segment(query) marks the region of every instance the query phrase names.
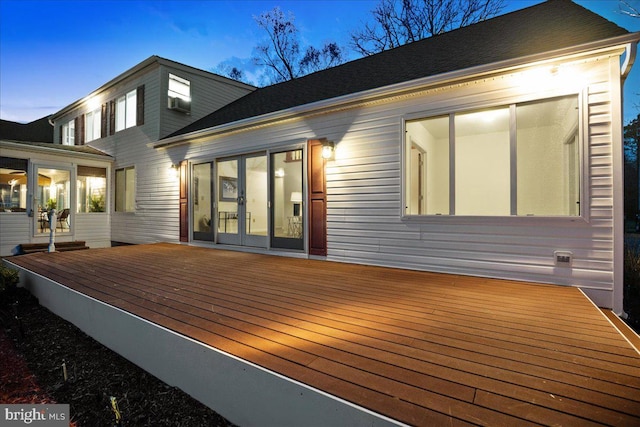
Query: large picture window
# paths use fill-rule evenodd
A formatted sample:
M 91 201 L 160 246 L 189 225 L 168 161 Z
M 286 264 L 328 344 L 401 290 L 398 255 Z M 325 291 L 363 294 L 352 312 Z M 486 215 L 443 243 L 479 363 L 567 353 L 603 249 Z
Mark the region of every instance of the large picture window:
M 506 105 L 502 107 L 455 113 L 449 115 L 406 121 L 405 171 L 405 215 L 526 216 L 580 216 L 580 162 L 578 134 L 579 111 L 578 96 L 567 96 L 526 103 Z
M 115 207 L 115 212 L 133 212 L 135 209 L 135 168 L 131 167 L 118 169 L 116 171 Z

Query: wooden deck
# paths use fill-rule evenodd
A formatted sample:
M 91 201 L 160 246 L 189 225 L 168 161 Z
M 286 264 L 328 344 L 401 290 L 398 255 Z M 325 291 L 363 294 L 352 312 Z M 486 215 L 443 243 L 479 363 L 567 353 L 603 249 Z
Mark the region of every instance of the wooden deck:
M 260 366 L 400 422 L 413 425 L 595 425 L 640 426 L 640 354 L 578 289 L 301 259 L 165 244 L 153 244 L 61 253 L 35 254 L 10 258 L 11 262 L 87 295 Z

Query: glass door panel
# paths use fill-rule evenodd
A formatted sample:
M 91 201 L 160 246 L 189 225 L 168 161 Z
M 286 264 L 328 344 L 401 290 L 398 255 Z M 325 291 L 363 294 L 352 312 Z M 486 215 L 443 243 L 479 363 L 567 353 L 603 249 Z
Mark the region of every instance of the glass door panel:
M 263 154 L 251 154 L 228 159 L 218 160 L 217 165 L 217 221 L 218 242 L 238 245 L 267 247 L 268 213 L 267 155 Z
M 57 169 L 45 168 L 38 168 L 37 173 L 38 181 L 36 186 L 37 212 L 34 216 L 36 233 L 50 233 L 49 212 L 52 209 L 56 209 L 57 218 L 54 227 L 58 233 L 70 233 L 72 221 L 71 200 L 70 201 L 71 188 L 70 171 Z
M 193 165 L 192 203 L 193 240 L 201 240 L 212 241 L 214 235 L 212 209 L 212 181 L 212 162 Z
M 242 227 L 243 220 L 238 211 L 240 196 L 238 178 L 239 175 L 238 170 L 239 158 L 220 160 L 217 163 L 217 224 L 218 242 L 221 243 L 240 245 L 240 236 L 239 231 Z
M 271 159 L 272 210 L 271 231 L 271 246 L 275 248 L 296 249 L 300 250 L 304 249 L 304 232 L 305 226 L 304 222 L 303 183 L 303 173 L 302 150 L 294 150 L 278 153 L 273 153 Z
M 245 188 L 243 205 L 241 207 L 245 221 L 244 227 L 243 244 L 249 246 L 253 246 L 266 247 L 267 242 L 268 218 L 268 195 L 267 156 L 263 154 L 258 155 L 242 157 L 243 183 Z

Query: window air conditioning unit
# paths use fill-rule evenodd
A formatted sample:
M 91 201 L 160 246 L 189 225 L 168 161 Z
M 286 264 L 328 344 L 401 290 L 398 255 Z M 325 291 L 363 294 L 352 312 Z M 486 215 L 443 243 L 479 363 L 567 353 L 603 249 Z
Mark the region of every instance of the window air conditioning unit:
M 168 107 L 169 109 L 179 111 L 185 113 L 190 113 L 190 102 L 178 97 L 169 97 L 168 100 Z

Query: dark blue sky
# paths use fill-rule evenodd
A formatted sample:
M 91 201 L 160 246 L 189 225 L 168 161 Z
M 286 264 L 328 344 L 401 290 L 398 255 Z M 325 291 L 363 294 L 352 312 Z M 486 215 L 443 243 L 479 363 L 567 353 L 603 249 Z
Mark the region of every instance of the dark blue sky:
M 368 18 L 378 0 L 292 1 L 148 1 L 120 0 L 116 1 L 0 0 L 0 119 L 27 122 L 46 116 L 83 97 L 111 79 L 152 55 L 157 55 L 196 67 L 211 71 L 224 60 L 247 65 L 254 46 L 265 36 L 252 17 L 279 5 L 283 11 L 292 11 L 304 42 L 317 46 L 328 39 L 347 46 L 350 33 Z M 640 31 L 640 18 L 630 18 L 618 13 L 618 1 L 579 1 L 575 1 L 631 31 Z M 640 58 L 625 86 L 625 124 L 640 112 Z M 510 0 L 504 13 L 539 3 L 535 0 Z

